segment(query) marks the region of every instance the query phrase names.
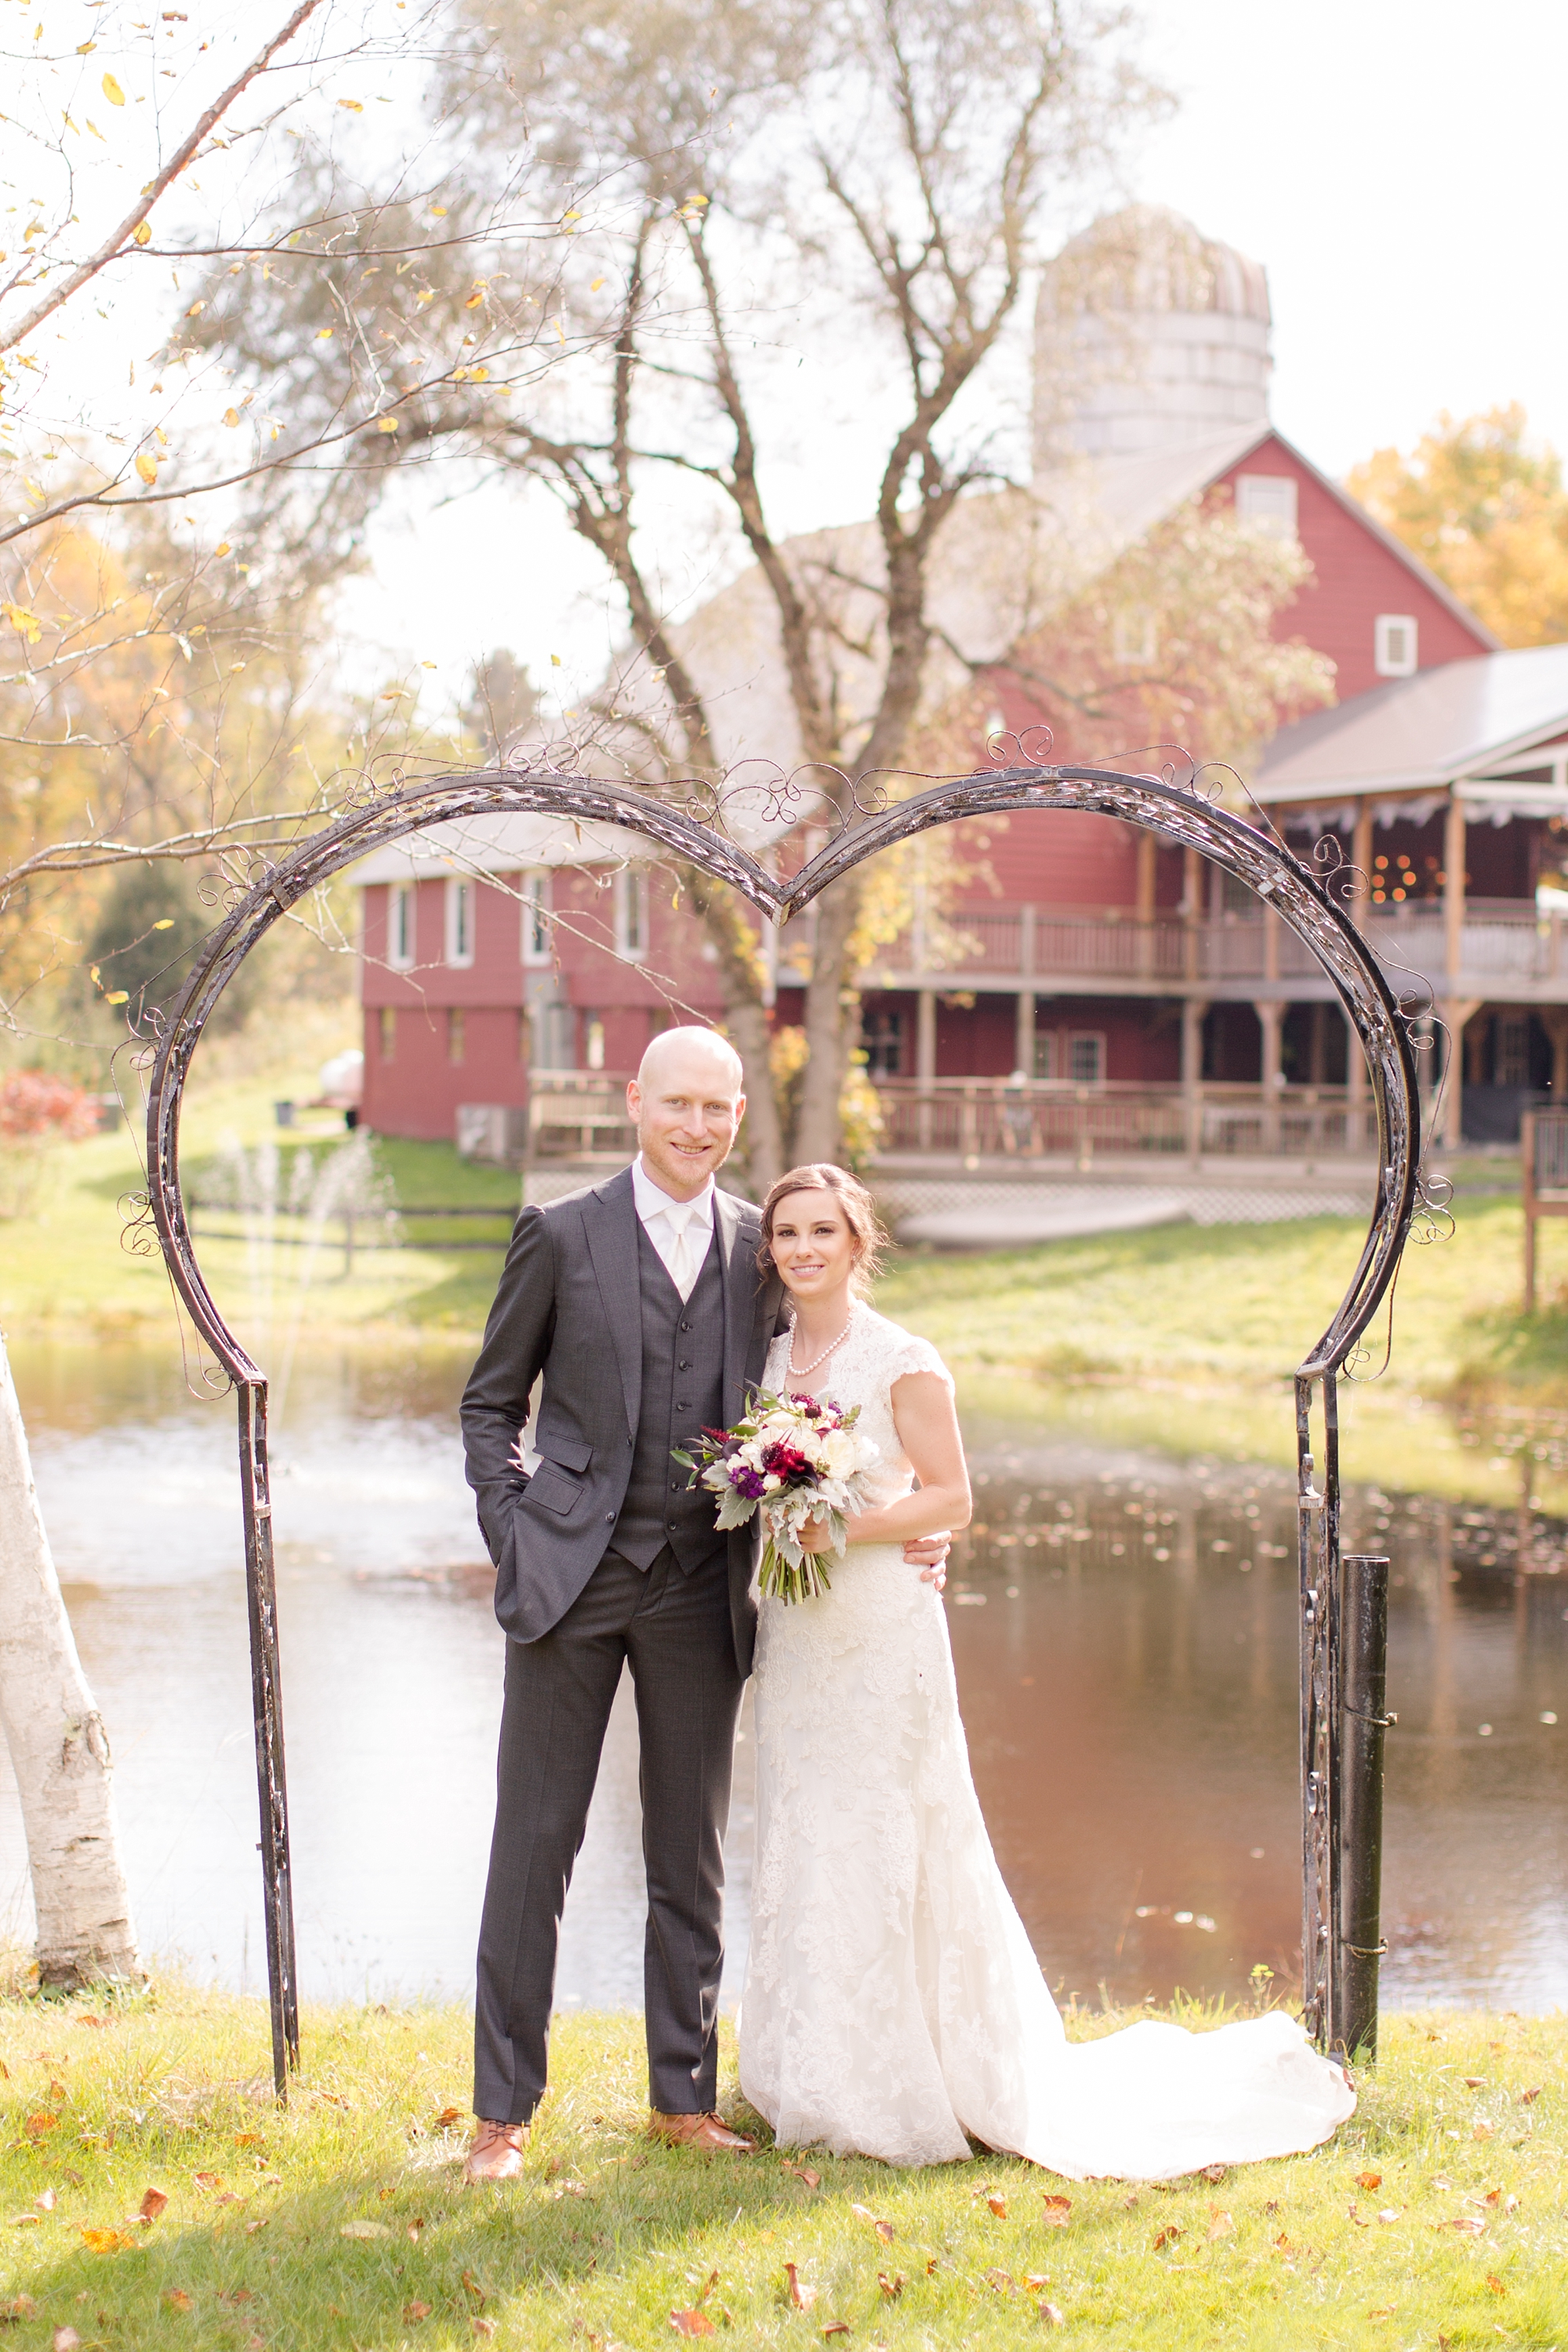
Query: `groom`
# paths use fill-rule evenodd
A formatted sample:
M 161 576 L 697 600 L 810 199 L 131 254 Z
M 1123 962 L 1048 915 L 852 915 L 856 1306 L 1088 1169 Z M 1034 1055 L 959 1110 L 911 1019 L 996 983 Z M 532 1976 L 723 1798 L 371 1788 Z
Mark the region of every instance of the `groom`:
M 654 1040 L 626 1096 L 640 1150 L 629 1171 L 520 1216 L 462 1411 L 468 1475 L 497 1574 L 495 1612 L 508 1637 L 496 1818 L 477 1962 L 475 2132 L 465 2168 L 468 2180 L 507 2179 L 520 2172 L 527 2124 L 543 2093 L 559 1925 L 623 1663 L 629 1664 L 637 1703 L 647 1897 L 644 1991 L 654 2137 L 741 2154 L 753 2147 L 715 2115 L 723 1864 L 735 1722 L 755 1633 L 756 1526 L 719 1534 L 712 1496 L 691 1489 L 671 1454 L 740 1417 L 780 1319 L 781 1285 L 758 1272 L 759 1213 L 713 1185 L 744 1114 L 740 1059 L 714 1031 L 684 1026 Z M 542 1374 L 531 1439 L 539 1465 L 528 1477 L 510 1458 Z M 945 1538 L 906 1547 L 906 1558 L 940 1576 Z

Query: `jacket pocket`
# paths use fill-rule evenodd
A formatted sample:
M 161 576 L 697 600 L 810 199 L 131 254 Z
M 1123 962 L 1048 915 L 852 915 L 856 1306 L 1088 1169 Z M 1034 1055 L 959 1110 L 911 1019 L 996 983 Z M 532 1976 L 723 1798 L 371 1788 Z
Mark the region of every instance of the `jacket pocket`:
M 526 1490 L 526 1499 L 562 1517 L 573 1516 L 585 1496 L 587 1490 L 584 1483 L 552 1461 L 543 1460 L 530 1478 Z

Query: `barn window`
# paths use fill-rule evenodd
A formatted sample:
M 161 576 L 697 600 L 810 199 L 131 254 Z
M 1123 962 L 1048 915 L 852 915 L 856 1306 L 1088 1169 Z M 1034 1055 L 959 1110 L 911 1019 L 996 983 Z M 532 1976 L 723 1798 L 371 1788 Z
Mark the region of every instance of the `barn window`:
M 605 1034 L 603 1020 L 596 1012 L 585 1011 L 582 1016 L 585 1066 L 589 1070 L 601 1071 L 605 1067 Z
M 902 1074 L 904 1018 L 900 1011 L 885 1009 L 868 1014 L 862 1031 L 868 1074 L 872 1079 L 899 1077 Z
M 521 961 L 525 966 L 547 965 L 552 961 L 551 877 L 545 870 L 525 874 L 521 887 Z
M 647 880 L 644 867 L 627 865 L 617 871 L 615 877 L 616 949 L 618 956 L 638 961 L 647 952 L 648 937 L 647 916 Z
M 1298 535 L 1298 483 L 1292 476 L 1241 475 L 1236 480 L 1235 493 L 1237 520 L 1271 537 L 1292 541 Z
M 416 950 L 416 913 L 414 887 L 408 883 L 390 886 L 388 900 L 387 961 L 395 969 L 406 969 L 414 965 Z
M 475 885 L 470 880 L 452 878 L 446 885 L 446 961 L 449 966 L 467 967 L 474 962 Z
M 1378 676 L 1387 677 L 1402 677 L 1415 674 L 1417 668 L 1418 631 L 1415 618 L 1408 615 L 1379 614 L 1374 621 L 1374 667 Z
M 1072 1083 L 1079 1085 L 1097 1085 L 1104 1081 L 1106 1059 L 1106 1039 L 1103 1033 L 1071 1033 L 1068 1040 L 1068 1077 Z
M 1144 607 L 1129 606 L 1117 611 L 1113 625 L 1113 650 L 1115 661 L 1125 667 L 1143 667 L 1152 664 L 1157 657 L 1158 639 L 1154 615 Z

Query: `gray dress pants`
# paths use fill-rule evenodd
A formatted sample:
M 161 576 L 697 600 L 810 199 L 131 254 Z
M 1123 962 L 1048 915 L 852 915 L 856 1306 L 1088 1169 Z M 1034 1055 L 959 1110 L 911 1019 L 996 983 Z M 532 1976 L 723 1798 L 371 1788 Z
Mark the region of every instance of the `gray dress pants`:
M 526 2122 L 543 2095 L 561 1915 L 585 1822 L 623 1661 L 631 1665 L 639 1724 L 644 1847 L 648 1904 L 645 1947 L 645 2000 L 651 2106 L 663 2113 L 700 2113 L 713 2108 L 716 2094 L 718 1998 L 722 1963 L 722 1838 L 728 1819 L 736 1718 L 743 1684 L 734 1657 L 725 1548 L 687 1575 L 667 1547 L 646 1571 L 609 1552 L 565 1616 L 538 1642 L 509 1644 L 498 1764 L 498 1801 L 477 1968 L 475 2114 L 495 2121 Z

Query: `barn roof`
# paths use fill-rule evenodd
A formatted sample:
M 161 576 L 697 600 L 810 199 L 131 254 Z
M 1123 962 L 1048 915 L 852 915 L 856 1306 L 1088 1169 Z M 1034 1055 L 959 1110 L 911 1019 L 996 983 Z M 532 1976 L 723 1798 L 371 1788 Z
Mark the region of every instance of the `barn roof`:
M 1258 802 L 1275 804 L 1384 792 L 1440 788 L 1519 764 L 1530 751 L 1568 732 L 1568 644 L 1501 651 L 1446 664 L 1390 683 L 1281 729 L 1265 751 L 1252 787 Z

